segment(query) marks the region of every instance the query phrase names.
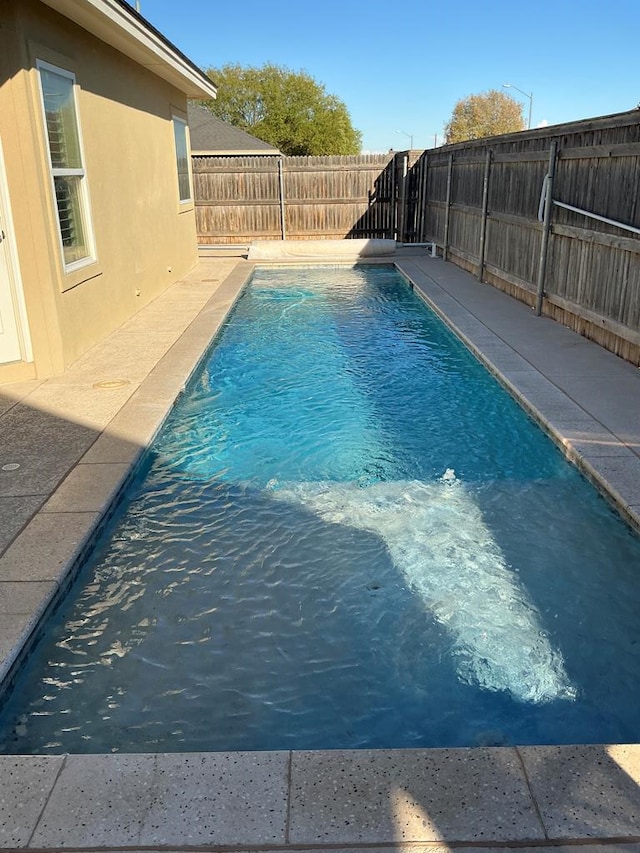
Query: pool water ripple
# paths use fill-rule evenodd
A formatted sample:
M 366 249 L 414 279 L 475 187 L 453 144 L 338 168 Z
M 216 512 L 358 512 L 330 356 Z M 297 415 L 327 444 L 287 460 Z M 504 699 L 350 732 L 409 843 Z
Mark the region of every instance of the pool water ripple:
M 3 752 L 207 751 L 251 749 L 447 746 L 504 744 L 640 741 L 640 542 L 493 379 L 390 268 L 323 269 L 258 271 L 198 374 L 152 448 L 136 483 L 24 671 L 0 718 L 0 745 Z

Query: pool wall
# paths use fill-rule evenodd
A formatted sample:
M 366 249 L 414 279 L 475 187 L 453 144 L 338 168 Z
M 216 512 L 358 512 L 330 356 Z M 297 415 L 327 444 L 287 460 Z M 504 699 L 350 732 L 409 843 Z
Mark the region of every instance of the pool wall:
M 511 317 L 511 303 L 493 299 L 490 286 L 479 284 L 468 274 L 465 289 L 447 287 L 449 265 L 443 265 L 444 276 L 422 263 L 408 261 L 397 265 L 399 269 L 413 285 L 414 289 L 546 432 L 567 457 L 613 505 L 631 527 L 640 532 L 640 426 L 640 401 L 637 396 L 640 386 L 638 369 L 564 327 L 555 335 L 547 318 L 531 317 L 532 311 L 525 307 L 522 317 Z
M 216 262 L 202 262 L 196 273 L 176 285 L 145 312 L 146 317 L 124 342 L 130 344 L 133 334 L 142 345 L 155 332 L 163 340 L 160 358 L 156 358 L 147 375 L 124 386 L 128 396 L 124 403 L 115 398 L 113 415 L 101 431 L 98 427 L 104 401 L 97 399 L 97 414 L 89 410 L 69 417 L 88 426 L 85 451 L 70 466 L 67 474 L 50 494 L 43 495 L 43 505 L 0 557 L 0 592 L 4 592 L 2 617 L 18 616 L 0 628 L 0 699 L 11 686 L 14 675 L 37 640 L 48 615 L 57 607 L 102 531 L 112 517 L 144 457 L 144 450 L 150 445 L 206 354 L 254 267 L 236 260 L 221 265 L 222 278 L 211 278 Z M 123 343 L 117 334 L 92 352 L 95 366 L 91 365 L 91 356 L 82 360 L 75 377 L 73 368 L 63 378 L 42 383 L 18 403 L 35 415 L 53 390 L 65 403 L 69 386 L 97 395 L 104 393 L 98 386 L 105 375 L 113 375 L 109 360 L 118 361 Z M 119 365 L 127 376 L 135 376 L 139 369 L 140 353 L 137 346 L 131 347 L 129 363 Z M 56 445 L 47 447 L 45 441 L 41 459 L 31 453 L 30 464 L 47 466 L 46 452 L 56 455 Z M 46 423 L 53 433 L 64 414 L 57 411 Z M 5 447 L 7 458 L 17 458 L 20 451 Z M 171 336 L 166 336 L 166 325 L 171 327 Z
M 551 846 L 568 842 L 640 844 L 640 745 L 581 747 L 540 747 L 455 750 L 383 750 L 368 752 L 266 753 L 114 756 L 0 757 L 0 847 L 128 848 L 246 846 L 262 848 L 424 844 Z M 593 479 L 632 523 L 640 527 L 640 373 L 635 368 L 549 320 L 534 317 L 530 310 L 450 265 L 416 252 L 397 257 L 397 265 L 419 292 Z M 239 260 L 224 281 L 214 281 L 217 261 L 202 262 L 190 282 L 199 295 L 184 316 L 175 307 L 185 301 L 178 285 L 149 308 L 146 347 L 151 348 L 159 304 L 185 327 L 156 364 L 124 397 L 114 397 L 114 415 L 91 421 L 92 439 L 67 474 L 0 557 L 2 674 L 7 675 L 26 654 L 41 614 L 54 604 L 159 427 L 199 362 L 253 267 Z M 69 373 L 63 382 L 38 383 L 22 397 L 21 405 L 42 408 L 56 389 L 63 400 L 56 417 L 76 419 L 68 392 L 76 399 L 106 374 L 99 357 L 90 376 Z M 122 349 L 122 339 L 112 338 L 113 356 Z M 14 458 L 6 442 L 2 462 Z M 130 369 L 142 360 L 133 354 Z

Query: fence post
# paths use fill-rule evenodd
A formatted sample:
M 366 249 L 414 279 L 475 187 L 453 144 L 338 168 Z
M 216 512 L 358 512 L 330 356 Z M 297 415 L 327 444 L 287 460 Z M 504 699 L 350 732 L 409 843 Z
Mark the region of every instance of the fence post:
M 428 202 L 427 195 L 428 161 L 428 156 L 426 152 L 422 154 L 419 199 L 418 237 L 418 242 L 423 242 L 425 239 L 425 229 L 426 207 Z
M 281 232 L 282 240 L 286 240 L 286 218 L 284 189 L 283 166 L 283 158 L 278 158 L 278 173 L 279 195 L 281 226 Z
M 549 239 L 551 227 L 553 189 L 557 156 L 557 140 L 551 140 L 548 169 L 544 181 L 544 211 L 538 271 L 535 312 L 536 316 L 541 316 L 542 310 L 546 272 Z
M 479 258 L 477 278 L 481 282 L 483 281 L 485 264 L 486 246 L 486 235 L 488 212 L 488 203 L 490 176 L 492 157 L 492 152 L 489 148 L 486 153 L 483 187 L 482 214 L 480 237 Z
M 453 164 L 453 152 L 449 156 L 446 193 L 446 204 L 444 229 L 443 248 L 443 260 L 447 260 L 449 244 L 449 229 L 450 219 L 451 199 Z
M 396 229 L 397 215 L 396 182 L 397 156 L 395 153 L 390 163 L 390 174 L 391 182 L 389 196 L 389 239 L 395 240 L 397 235 Z
M 402 154 L 402 174 L 400 184 L 400 189 L 398 207 L 398 231 L 397 238 L 400 243 L 404 242 L 405 236 L 407 205 L 407 185 L 408 163 L 408 154 Z

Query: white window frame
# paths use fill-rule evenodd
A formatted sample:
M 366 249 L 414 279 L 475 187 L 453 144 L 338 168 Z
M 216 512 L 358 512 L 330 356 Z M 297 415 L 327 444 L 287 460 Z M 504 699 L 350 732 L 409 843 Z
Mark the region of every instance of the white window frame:
M 85 165 L 85 160 L 77 93 L 78 87 L 74 73 L 48 62 L 37 59 L 36 63 L 43 121 L 44 135 L 48 161 L 51 187 L 57 225 L 58 241 L 63 265 L 65 272 L 69 273 L 96 262 L 94 233 L 93 229 Z M 81 166 L 77 168 L 62 168 L 53 166 L 49 141 L 44 94 L 41 73 L 42 69 L 69 79 L 72 84 L 76 128 Z M 82 222 L 87 253 L 85 257 L 66 263 L 55 185 L 55 177 L 79 177 L 79 196 Z
M 190 146 L 187 120 L 176 114 L 172 114 L 172 130 L 174 138 L 176 161 L 178 192 L 178 196 L 180 205 L 193 205 L 193 190 L 190 160 Z M 183 128 L 186 151 L 187 174 L 189 189 L 188 197 L 183 198 L 181 195 L 179 162 L 180 158 L 178 150 L 176 135 L 176 126 L 180 126 Z

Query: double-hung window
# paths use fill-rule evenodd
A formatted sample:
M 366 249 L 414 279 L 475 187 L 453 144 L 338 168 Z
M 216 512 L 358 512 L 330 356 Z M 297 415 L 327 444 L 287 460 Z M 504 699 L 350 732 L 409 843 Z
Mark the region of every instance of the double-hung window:
M 75 94 L 75 78 L 73 74 L 44 62 L 38 61 L 38 65 L 48 145 L 50 167 L 55 197 L 64 264 L 67 271 L 84 265 L 93 259 L 93 248 L 91 238 L 86 181 Z
M 178 185 L 179 197 L 180 203 L 186 203 L 192 200 L 190 175 L 189 172 L 189 154 L 187 138 L 187 125 L 186 121 L 174 115 L 172 118 L 176 153 Z

